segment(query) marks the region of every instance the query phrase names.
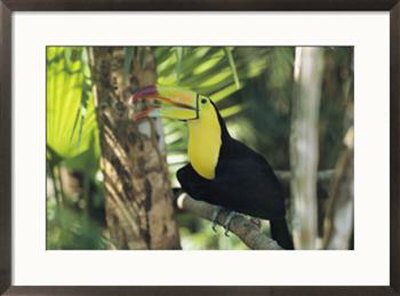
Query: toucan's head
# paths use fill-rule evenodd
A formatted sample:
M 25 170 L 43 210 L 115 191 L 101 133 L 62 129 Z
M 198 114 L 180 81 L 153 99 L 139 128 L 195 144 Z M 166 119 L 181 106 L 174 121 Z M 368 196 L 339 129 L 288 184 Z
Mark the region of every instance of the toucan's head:
M 135 121 L 145 117 L 162 117 L 180 120 L 187 121 L 189 130 L 188 153 L 189 160 L 192 166 L 199 175 L 209 180 L 214 179 L 223 139 L 229 137 L 224 123 L 211 99 L 192 91 L 170 87 L 150 86 L 135 92 L 132 98 L 133 102 L 143 100 L 147 101 L 149 108 L 136 114 L 134 117 Z
M 133 102 L 144 100 L 148 102 L 147 106 L 150 106 L 145 110 L 134 115 L 134 120 L 139 120 L 145 117 L 161 117 L 186 121 L 200 119 L 205 113 L 215 110 L 209 98 L 192 91 L 174 87 L 167 87 L 157 86 L 149 86 L 138 91 L 133 94 L 132 99 Z

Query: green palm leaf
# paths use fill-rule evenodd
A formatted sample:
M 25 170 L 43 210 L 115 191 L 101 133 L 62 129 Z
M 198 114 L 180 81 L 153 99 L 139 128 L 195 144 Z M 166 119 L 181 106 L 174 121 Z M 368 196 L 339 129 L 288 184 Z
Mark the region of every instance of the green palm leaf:
M 91 90 L 91 83 L 90 72 L 87 58 L 86 49 L 82 47 L 75 48 L 71 47 L 47 47 L 47 54 L 47 146 L 63 159 L 68 161 L 90 151 L 94 153 L 93 157 L 96 158 L 99 154 L 98 133 L 93 96 Z M 77 169 L 85 169 L 85 163 L 76 163 Z M 96 144 L 91 149 L 92 143 Z

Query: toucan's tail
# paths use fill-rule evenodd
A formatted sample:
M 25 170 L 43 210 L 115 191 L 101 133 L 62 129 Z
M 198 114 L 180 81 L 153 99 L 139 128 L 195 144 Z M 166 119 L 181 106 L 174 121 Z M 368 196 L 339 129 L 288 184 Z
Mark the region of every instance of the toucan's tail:
M 271 231 L 271 235 L 274 240 L 276 240 L 279 245 L 283 248 L 289 250 L 293 250 L 294 248 L 293 241 L 291 236 L 289 232 L 288 226 L 286 220 L 283 218 L 284 219 L 270 220 Z

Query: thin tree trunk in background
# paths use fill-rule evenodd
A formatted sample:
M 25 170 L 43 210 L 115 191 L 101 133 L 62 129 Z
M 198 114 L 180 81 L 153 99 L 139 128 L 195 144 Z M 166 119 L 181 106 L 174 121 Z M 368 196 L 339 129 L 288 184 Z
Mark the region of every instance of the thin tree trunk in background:
M 90 49 L 91 66 L 93 74 L 95 100 L 97 104 L 97 118 L 99 126 L 102 152 L 102 171 L 104 175 L 104 180 L 106 211 L 106 219 L 110 237 L 110 248 L 119 249 L 180 249 L 180 244 L 177 225 L 175 220 L 172 193 L 165 158 L 159 148 L 163 140 L 161 125 L 151 120 L 139 125 L 132 122 L 128 100 L 132 93 L 139 88 L 156 83 L 156 76 L 154 58 L 149 48 L 137 48 L 136 52 L 131 51 L 127 55 L 127 49 L 111 47 L 95 47 Z
M 324 249 L 336 249 L 341 250 L 348 249 L 352 249 L 354 244 L 352 240 L 354 235 L 353 231 L 354 227 L 354 163 L 353 128 L 350 128 L 346 135 L 344 142 L 345 146 L 345 149 L 342 153 L 335 170 L 336 174 L 331 183 L 329 204 L 325 221 L 325 226 Z
M 317 191 L 318 147 L 318 123 L 321 91 L 322 85 L 323 55 L 323 49 L 316 47 L 298 47 L 296 50 L 294 76 L 295 83 L 296 83 L 292 106 L 292 117 L 290 141 L 290 159 L 292 175 L 291 186 L 291 192 L 293 204 L 293 236 L 296 249 L 317 249 L 317 243 L 318 212 Z

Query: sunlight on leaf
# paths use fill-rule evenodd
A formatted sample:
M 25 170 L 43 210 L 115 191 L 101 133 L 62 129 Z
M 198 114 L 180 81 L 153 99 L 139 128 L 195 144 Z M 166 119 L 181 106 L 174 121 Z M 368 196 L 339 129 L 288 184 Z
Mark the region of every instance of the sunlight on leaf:
M 233 75 L 237 90 L 238 89 L 240 89 L 240 83 L 239 78 L 236 67 L 232 52 L 233 50 L 233 48 L 231 47 L 225 47 L 224 49 L 229 61 L 230 66 L 232 71 L 232 75 Z
M 47 47 L 47 96 L 46 100 L 47 106 L 47 145 L 64 159 L 70 159 L 79 155 L 88 150 L 91 140 L 98 144 L 98 132 L 93 97 L 90 86 L 90 77 L 87 77 L 88 70 L 88 66 L 83 47 L 75 48 Z M 65 61 L 66 57 L 72 57 L 73 53 L 65 55 L 65 51 L 77 52 L 82 58 L 72 61 Z M 99 147 L 94 150 L 99 154 Z M 79 132 L 75 131 L 79 125 Z M 69 64 L 68 68 L 65 66 Z
M 243 106 L 239 105 L 235 105 L 224 109 L 220 112 L 222 117 L 227 118 L 237 114 L 243 110 Z
M 238 89 L 237 90 L 237 85 L 234 83 L 230 85 L 217 92 L 212 94 L 211 96 L 212 100 L 216 103 L 222 100 L 223 99 L 227 98 L 231 95 L 235 93 Z M 243 87 L 243 84 L 240 86 Z

